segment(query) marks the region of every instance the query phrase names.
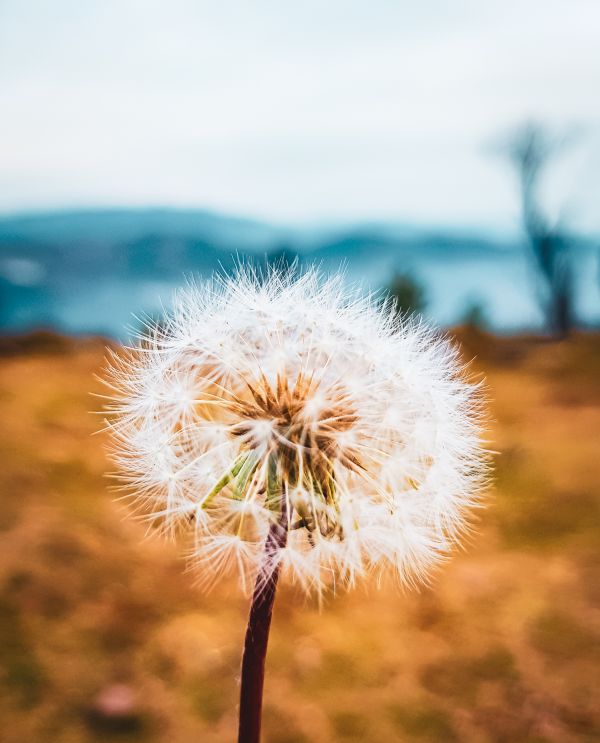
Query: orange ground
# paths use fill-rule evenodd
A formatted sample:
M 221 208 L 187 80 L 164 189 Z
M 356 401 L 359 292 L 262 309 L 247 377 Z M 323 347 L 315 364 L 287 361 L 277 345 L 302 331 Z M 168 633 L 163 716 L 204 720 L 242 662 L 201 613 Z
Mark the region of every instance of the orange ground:
M 322 612 L 291 590 L 280 591 L 272 631 L 266 692 L 265 741 L 269 743 L 364 741 L 572 742 L 600 740 L 600 590 L 598 549 L 600 532 L 600 336 L 581 336 L 564 343 L 469 336 L 464 343 L 488 378 L 492 409 L 497 485 L 469 547 L 442 570 L 429 590 L 405 595 L 389 589 L 361 591 L 327 601 Z M 248 602 L 225 585 L 206 597 L 194 588 L 174 547 L 154 539 L 144 541 L 142 527 L 128 519 L 107 489 L 102 436 L 92 436 L 100 421 L 88 412 L 98 404 L 87 392 L 99 388 L 92 375 L 102 366 L 102 343 L 73 343 L 50 337 L 0 344 L 0 489 L 3 497 L 0 512 L 0 740 L 4 743 L 76 743 L 104 741 L 191 743 L 233 740 L 236 723 L 237 679 Z

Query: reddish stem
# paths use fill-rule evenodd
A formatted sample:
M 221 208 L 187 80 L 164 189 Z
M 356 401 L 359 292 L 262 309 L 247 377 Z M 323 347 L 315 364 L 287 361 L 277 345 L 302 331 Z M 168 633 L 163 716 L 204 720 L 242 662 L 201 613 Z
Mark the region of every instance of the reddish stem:
M 260 739 L 265 662 L 274 602 L 280 569 L 279 564 L 273 565 L 276 552 L 287 544 L 287 514 L 284 500 L 280 521 L 271 525 L 266 541 L 261 564 L 255 585 L 246 632 L 241 674 L 240 710 L 238 743 L 259 743 Z

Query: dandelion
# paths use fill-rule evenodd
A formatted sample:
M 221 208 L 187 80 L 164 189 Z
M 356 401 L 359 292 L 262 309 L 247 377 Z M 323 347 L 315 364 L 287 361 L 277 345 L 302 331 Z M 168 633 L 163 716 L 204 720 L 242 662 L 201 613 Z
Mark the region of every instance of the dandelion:
M 486 474 L 486 457 L 480 441 L 481 411 L 479 388 L 467 382 L 455 349 L 421 322 L 400 318 L 392 305 L 347 289 L 340 275 L 322 281 L 317 271 L 270 271 L 266 277 L 241 268 L 234 276 L 217 278 L 177 293 L 171 313 L 161 325 L 150 326 L 136 349 L 113 357 L 109 371 L 114 456 L 124 488 L 133 495 L 139 515 L 168 535 L 189 534 L 193 542 L 190 558 L 207 586 L 228 572 L 237 575 L 243 590 L 254 589 L 241 671 L 240 741 L 258 741 L 266 648 L 276 587 L 281 575 L 309 593 L 352 586 L 365 577 L 394 573 L 400 583 L 410 587 L 424 581 L 468 529 L 470 511 L 477 505 Z

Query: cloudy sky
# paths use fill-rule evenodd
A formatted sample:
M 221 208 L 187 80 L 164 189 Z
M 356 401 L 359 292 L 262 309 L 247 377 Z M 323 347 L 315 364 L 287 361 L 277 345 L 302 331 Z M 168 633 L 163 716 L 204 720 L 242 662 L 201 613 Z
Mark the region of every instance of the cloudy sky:
M 0 211 L 95 205 L 153 205 L 198 206 L 286 222 L 387 219 L 417 223 L 511 230 L 519 213 L 512 174 L 502 160 L 490 154 L 489 142 L 513 124 L 534 116 L 559 131 L 578 129 L 579 142 L 549 170 L 545 196 L 549 209 L 583 230 L 600 232 L 600 8 L 598 0 L 259 0 L 138 0 L 0 0 Z

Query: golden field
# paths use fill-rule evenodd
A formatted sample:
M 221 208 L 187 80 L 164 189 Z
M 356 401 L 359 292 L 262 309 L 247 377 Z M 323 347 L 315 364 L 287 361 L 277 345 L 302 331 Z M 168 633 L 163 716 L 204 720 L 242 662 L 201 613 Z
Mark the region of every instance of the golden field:
M 290 588 L 279 591 L 266 672 L 265 743 L 323 743 L 327 741 L 561 742 L 600 740 L 600 335 L 579 335 L 566 342 L 496 338 L 463 332 L 464 353 L 487 378 L 493 424 L 490 435 L 495 451 L 496 484 L 469 545 L 436 575 L 431 587 L 414 593 L 372 588 L 327 599 L 321 610 Z M 4 743 L 95 743 L 100 741 L 192 743 L 235 740 L 237 680 L 248 602 L 227 584 L 205 596 L 195 586 L 176 548 L 155 538 L 144 539 L 144 527 L 130 519 L 107 486 L 103 435 L 92 436 L 102 421 L 89 412 L 100 404 L 88 393 L 101 390 L 93 376 L 103 367 L 104 343 L 40 336 L 0 341 L 0 489 L 3 497 L 0 512 L 0 740 Z

